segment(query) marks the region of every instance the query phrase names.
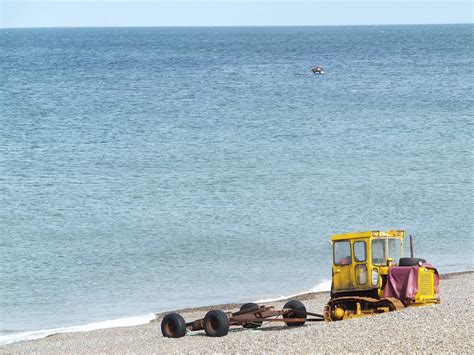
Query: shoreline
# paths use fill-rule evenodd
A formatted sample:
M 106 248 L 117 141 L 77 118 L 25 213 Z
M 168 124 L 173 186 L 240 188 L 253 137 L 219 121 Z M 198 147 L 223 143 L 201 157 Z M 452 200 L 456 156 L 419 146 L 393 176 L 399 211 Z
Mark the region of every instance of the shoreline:
M 179 313 L 187 313 L 202 312 L 206 312 L 213 309 L 230 310 L 238 308 L 243 304 L 241 303 L 226 303 L 222 304 L 218 304 L 203 306 L 180 308 L 181 309 L 169 310 L 164 312 L 156 313 L 156 318 L 150 322 L 155 322 L 165 315 L 172 312 Z M 267 303 L 278 302 L 286 302 L 292 299 L 297 299 L 303 301 L 311 300 L 321 295 L 328 294 L 331 292 L 329 291 L 319 291 L 317 292 L 307 292 L 287 297 L 278 298 L 274 301 L 270 301 Z M 474 270 L 469 270 L 467 271 L 456 272 L 441 274 L 439 276 L 440 280 L 444 280 L 454 278 L 458 276 L 469 274 L 474 274 Z
M 474 290 L 474 270 L 442 275 L 440 286 L 441 304 L 422 307 L 408 307 L 399 311 L 358 318 L 337 322 L 312 322 L 300 327 L 288 327 L 282 324 L 265 323 L 259 329 L 246 329 L 242 327 L 232 327 L 227 336 L 216 338 L 206 337 L 203 331 L 188 332 L 185 337 L 176 339 L 162 337 L 161 332 L 161 324 L 157 321 L 130 327 L 112 328 L 76 333 L 63 333 L 36 340 L 21 342 L 0 347 L 0 354 L 23 354 L 27 353 L 44 354 L 102 354 L 106 353 L 123 354 L 134 353 L 138 354 L 165 353 L 169 354 L 194 353 L 334 353 L 442 353 L 447 352 L 474 353 L 474 343 L 472 335 L 472 322 L 470 317 L 459 317 L 474 312 L 474 304 L 470 296 Z M 321 311 L 328 299 L 328 292 L 308 293 L 300 296 L 309 299 L 303 302 L 310 312 Z M 181 313 L 186 321 L 202 318 L 205 312 L 201 306 Z M 285 300 L 268 303 L 278 308 L 282 307 Z M 208 308 L 221 308 L 215 305 Z
M 160 338 L 162 333 L 159 330 L 161 319 L 167 314 L 171 312 L 176 312 L 181 314 L 188 320 L 201 318 L 206 312 L 212 309 L 231 310 L 240 309 L 241 303 L 227 303 L 225 304 L 218 304 L 203 306 L 177 309 L 154 314 L 154 318 L 146 323 L 135 324 L 104 328 L 92 329 L 80 331 L 59 332 L 55 332 L 33 339 L 22 340 L 7 344 L 0 345 L 0 353 L 12 351 L 18 348 L 28 347 L 51 341 L 55 342 L 64 337 L 75 339 L 73 338 L 89 337 L 95 334 L 123 332 L 127 333 L 144 328 L 154 328 Z M 327 302 L 329 295 L 329 291 L 320 291 L 316 292 L 310 292 L 279 299 L 271 302 L 266 302 L 266 304 L 279 305 L 281 306 L 290 299 L 298 299 L 308 304 L 311 310 L 316 312 L 322 310 L 322 306 Z M 443 284 L 447 282 L 456 282 L 461 278 L 465 278 L 469 281 L 472 281 L 472 277 L 474 270 L 467 271 L 448 273 L 440 275 L 440 279 Z M 441 297 L 443 300 L 443 286 L 441 286 Z M 164 337 L 162 340 L 167 341 Z

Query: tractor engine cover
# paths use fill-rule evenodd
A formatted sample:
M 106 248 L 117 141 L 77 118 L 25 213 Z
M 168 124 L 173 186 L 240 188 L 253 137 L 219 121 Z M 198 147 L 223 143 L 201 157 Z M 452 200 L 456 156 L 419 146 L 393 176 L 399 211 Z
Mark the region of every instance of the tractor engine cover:
M 439 276 L 437 270 L 430 264 L 425 263 L 420 266 L 394 266 L 389 269 L 389 273 L 384 291 L 384 297 L 393 297 L 398 299 L 406 305 L 414 301 L 421 294 L 433 295 L 438 293 Z M 434 270 L 433 279 L 427 283 L 423 277 L 420 278 L 424 270 Z

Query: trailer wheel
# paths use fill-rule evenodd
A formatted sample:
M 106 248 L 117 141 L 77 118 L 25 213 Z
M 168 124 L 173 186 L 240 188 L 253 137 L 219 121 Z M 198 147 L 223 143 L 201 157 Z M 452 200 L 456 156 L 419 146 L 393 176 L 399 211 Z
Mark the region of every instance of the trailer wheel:
M 243 311 L 253 309 L 258 310 L 259 308 L 258 304 L 254 303 L 246 303 L 241 306 L 240 311 Z M 264 322 L 258 322 L 255 321 L 251 322 L 242 324 L 243 327 L 246 328 L 259 328 L 262 324 Z
M 162 335 L 169 338 L 179 338 L 185 336 L 186 332 L 186 323 L 183 317 L 176 313 L 170 313 L 164 317 L 161 323 L 161 327 Z
M 204 329 L 207 336 L 214 337 L 221 337 L 227 335 L 229 330 L 229 319 L 226 313 L 220 310 L 211 310 L 205 315 L 203 323 Z
M 286 309 L 291 309 L 295 311 L 288 314 L 284 314 L 283 317 L 284 319 L 301 318 L 307 319 L 306 308 L 302 302 L 298 300 L 291 300 L 285 304 L 283 308 Z M 286 325 L 289 326 L 300 326 L 305 324 L 305 320 L 301 322 L 287 322 Z

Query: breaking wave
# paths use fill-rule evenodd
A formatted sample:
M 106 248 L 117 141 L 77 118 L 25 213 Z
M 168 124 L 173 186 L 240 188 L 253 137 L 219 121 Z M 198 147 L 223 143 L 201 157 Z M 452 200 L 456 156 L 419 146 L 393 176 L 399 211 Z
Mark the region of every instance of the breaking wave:
M 65 327 L 60 328 L 21 332 L 7 331 L 3 331 L 0 334 L 0 345 L 4 345 L 22 341 L 38 339 L 46 337 L 53 334 L 76 332 L 82 332 L 107 328 L 124 327 L 134 326 L 148 323 L 156 317 L 154 313 L 150 313 L 145 315 L 117 319 L 91 323 L 85 325 Z

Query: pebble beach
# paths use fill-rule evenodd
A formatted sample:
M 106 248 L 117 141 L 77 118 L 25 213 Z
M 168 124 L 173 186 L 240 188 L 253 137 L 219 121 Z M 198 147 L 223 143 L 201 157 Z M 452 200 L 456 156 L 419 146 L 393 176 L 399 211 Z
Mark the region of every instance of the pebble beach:
M 158 314 L 156 320 L 144 325 L 130 327 L 105 329 L 78 333 L 56 334 L 42 339 L 12 344 L 0 348 L 0 354 L 17 354 L 24 353 L 47 354 L 88 354 L 111 353 L 115 354 L 136 353 L 140 354 L 185 353 L 374 353 L 443 353 L 447 352 L 466 353 L 474 353 L 474 324 L 471 317 L 474 311 L 472 298 L 474 272 L 441 275 L 440 286 L 441 304 L 428 307 L 414 307 L 395 312 L 345 321 L 328 323 L 324 322 L 310 323 L 302 327 L 290 328 L 282 325 L 266 324 L 259 329 L 244 329 L 240 327 L 232 327 L 228 335 L 221 338 L 206 337 L 203 331 L 189 332 L 184 338 L 172 339 L 161 337 L 160 322 L 165 314 Z M 324 305 L 330 297 L 328 292 L 301 295 L 297 298 L 303 301 L 309 311 L 321 313 Z M 239 305 L 232 304 L 189 309 L 179 311 L 187 321 L 202 318 L 208 310 L 213 308 L 238 310 Z M 270 303 L 281 308 L 286 300 Z

